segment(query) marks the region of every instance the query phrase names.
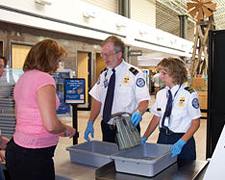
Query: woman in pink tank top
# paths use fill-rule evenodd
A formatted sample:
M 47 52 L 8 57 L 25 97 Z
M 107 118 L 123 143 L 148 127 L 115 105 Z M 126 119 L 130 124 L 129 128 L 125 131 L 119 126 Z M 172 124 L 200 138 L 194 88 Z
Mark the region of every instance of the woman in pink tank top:
M 6 163 L 11 180 L 16 180 L 20 179 L 27 180 L 55 180 L 54 161 L 53 163 L 54 152 L 58 142 L 58 136 L 69 136 L 70 138 L 74 136 L 76 131 L 73 127 L 64 124 L 57 118 L 56 110 L 59 106 L 59 100 L 56 94 L 56 87 L 55 82 L 51 75 L 53 73 L 57 70 L 59 62 L 66 57 L 67 51 L 55 41 L 50 39 L 46 39 L 33 46 L 27 56 L 23 67 L 24 73 L 18 81 L 14 89 L 14 94 L 16 118 L 16 125 L 15 132 L 7 147 L 6 154 Z

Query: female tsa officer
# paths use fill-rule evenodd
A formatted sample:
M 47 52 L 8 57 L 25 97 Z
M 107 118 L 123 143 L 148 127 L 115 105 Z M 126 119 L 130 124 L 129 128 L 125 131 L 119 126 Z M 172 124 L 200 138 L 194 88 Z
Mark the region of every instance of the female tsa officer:
M 172 154 L 170 155 L 173 157 L 178 155 L 178 159 L 189 159 L 193 160 L 196 159 L 195 141 L 192 135 L 196 132 L 200 125 L 200 118 L 201 114 L 199 106 L 198 98 L 198 94 L 192 89 L 183 85 L 188 79 L 188 74 L 187 70 L 183 61 L 177 58 L 165 58 L 156 66 L 160 73 L 160 78 L 166 86 L 164 88 L 158 91 L 155 102 L 152 107 L 151 111 L 154 115 L 142 139 L 142 143 L 144 144 L 149 136 L 150 136 L 159 124 L 160 132 L 157 143 L 168 144 L 173 144 L 171 147 Z

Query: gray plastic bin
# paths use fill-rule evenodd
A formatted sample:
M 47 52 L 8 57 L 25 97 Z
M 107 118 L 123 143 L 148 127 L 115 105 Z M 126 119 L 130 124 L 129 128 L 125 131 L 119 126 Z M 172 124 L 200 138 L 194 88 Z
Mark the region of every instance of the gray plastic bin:
M 177 157 L 176 156 L 172 158 L 170 149 L 171 145 L 157 144 L 151 143 L 147 143 L 143 146 L 141 145 L 134 148 L 122 151 L 115 154 L 110 157 L 115 160 L 115 167 L 116 171 L 139 175 L 141 175 L 151 177 L 155 175 L 177 161 Z
M 68 147 L 65 149 L 69 151 L 70 155 L 71 162 L 76 163 L 82 164 L 95 167 L 100 167 L 112 161 L 112 160 L 110 156 L 118 152 L 118 147 L 115 143 L 111 143 L 98 141 L 89 141 L 91 142 L 87 142 Z

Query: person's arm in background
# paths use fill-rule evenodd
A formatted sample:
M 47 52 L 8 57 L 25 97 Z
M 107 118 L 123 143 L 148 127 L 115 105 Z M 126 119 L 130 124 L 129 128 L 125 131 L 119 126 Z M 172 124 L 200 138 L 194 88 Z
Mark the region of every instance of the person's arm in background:
M 5 162 L 6 158 L 2 152 L 0 150 L 0 156 L 1 162 Z
M 0 135 L 0 150 L 5 150 L 7 146 L 7 144 L 9 141 L 9 139 Z M 0 157 L 2 162 L 4 162 L 6 158 L 5 158 L 4 154 L 0 152 Z
M 40 88 L 37 93 L 37 101 L 41 115 L 43 123 L 44 126 L 47 131 L 52 134 L 59 134 L 63 136 L 62 132 L 63 134 L 64 132 L 64 136 L 68 136 L 68 134 L 70 138 L 74 136 L 76 131 L 73 127 L 63 124 L 58 118 L 56 112 L 56 99 L 55 101 L 56 95 L 56 90 L 54 86 L 52 85 L 47 85 L 45 86 Z
M 1 136 L 0 137 L 0 150 L 5 150 L 7 146 L 7 144 L 9 141 L 9 139 L 5 137 Z
M 92 99 L 92 105 L 89 119 L 87 125 L 84 136 L 85 140 L 90 141 L 89 134 L 91 134 L 91 137 L 94 138 L 94 130 L 93 126 L 94 122 L 99 114 L 100 112 L 102 103 L 98 101 L 93 98 Z

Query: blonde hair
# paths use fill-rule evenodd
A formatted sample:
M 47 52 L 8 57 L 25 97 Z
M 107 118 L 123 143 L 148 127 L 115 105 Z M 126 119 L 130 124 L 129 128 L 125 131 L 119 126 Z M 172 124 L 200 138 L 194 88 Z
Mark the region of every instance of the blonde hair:
M 185 64 L 181 59 L 172 57 L 168 57 L 170 58 L 165 58 L 158 63 L 157 65 L 157 69 L 158 71 L 163 70 L 165 70 L 168 74 L 173 80 L 175 84 L 182 84 L 188 81 L 188 71 Z

